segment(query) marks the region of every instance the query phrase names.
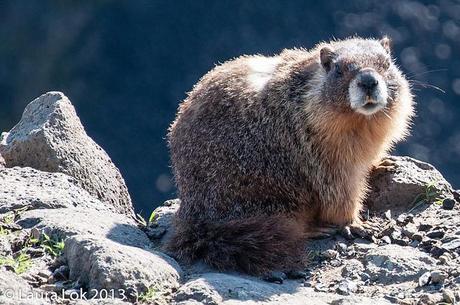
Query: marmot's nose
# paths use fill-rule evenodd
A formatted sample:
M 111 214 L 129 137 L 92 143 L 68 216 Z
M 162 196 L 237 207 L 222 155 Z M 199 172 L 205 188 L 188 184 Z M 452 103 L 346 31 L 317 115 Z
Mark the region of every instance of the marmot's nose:
M 360 77 L 358 82 L 358 86 L 360 87 L 368 94 L 372 93 L 374 91 L 378 84 L 378 81 L 376 77 L 370 72 L 363 72 Z

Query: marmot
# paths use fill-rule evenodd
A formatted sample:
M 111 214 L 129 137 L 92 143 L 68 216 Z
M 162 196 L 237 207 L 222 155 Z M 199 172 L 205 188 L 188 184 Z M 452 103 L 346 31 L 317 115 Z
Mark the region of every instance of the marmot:
M 286 50 L 275 56 L 243 56 L 217 66 L 200 80 L 179 107 L 177 117 L 170 127 L 168 136 L 173 172 L 182 204 L 175 217 L 175 232 L 165 248 L 180 260 L 191 261 L 200 259 L 220 270 L 237 270 L 252 274 L 260 274 L 276 270 L 288 270 L 300 262 L 305 250 L 305 241 L 317 228 L 330 225 L 345 226 L 359 221 L 359 214 L 367 189 L 368 174 L 394 144 L 407 135 L 413 111 L 413 99 L 408 82 L 392 59 L 387 36 L 378 40 L 353 37 L 345 40 L 320 43 L 311 50 L 299 49 Z

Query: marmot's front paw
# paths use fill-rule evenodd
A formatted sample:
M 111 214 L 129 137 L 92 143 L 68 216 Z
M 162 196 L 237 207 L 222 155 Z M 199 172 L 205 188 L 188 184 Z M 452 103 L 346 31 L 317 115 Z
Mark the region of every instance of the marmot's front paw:
M 313 239 L 323 239 L 328 238 L 338 233 L 340 229 L 338 226 L 334 225 L 327 225 L 325 224 L 320 226 L 312 228 L 312 230 L 308 232 L 308 238 Z
M 369 239 L 373 236 L 378 232 L 379 232 L 379 229 L 375 223 L 369 222 L 356 221 L 342 228 L 341 233 L 341 235 L 348 239 L 354 239 L 355 237 L 359 237 L 365 239 Z

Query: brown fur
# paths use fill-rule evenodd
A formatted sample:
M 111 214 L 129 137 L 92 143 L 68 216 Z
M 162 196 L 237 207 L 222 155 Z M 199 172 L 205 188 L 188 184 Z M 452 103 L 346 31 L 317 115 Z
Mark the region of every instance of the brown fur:
M 395 65 L 391 63 L 384 42 L 355 38 L 320 44 L 312 50 L 287 50 L 275 57 L 244 56 L 218 66 L 203 77 L 181 105 L 168 135 L 173 169 L 182 204 L 176 216 L 176 232 L 166 248 L 179 259 L 190 261 L 201 259 L 220 269 L 236 269 L 255 274 L 291 266 L 300 261 L 305 239 L 317 224 L 330 224 L 343 226 L 358 220 L 362 202 L 367 191 L 367 178 L 370 168 L 384 156 L 394 143 L 406 136 L 413 109 L 412 97 L 407 82 Z M 357 69 L 371 67 L 383 75 L 391 92 L 386 109 L 369 117 L 355 112 L 348 105 L 348 84 Z M 321 65 L 319 53 L 326 46 L 338 54 L 336 62 L 347 69 L 339 81 Z

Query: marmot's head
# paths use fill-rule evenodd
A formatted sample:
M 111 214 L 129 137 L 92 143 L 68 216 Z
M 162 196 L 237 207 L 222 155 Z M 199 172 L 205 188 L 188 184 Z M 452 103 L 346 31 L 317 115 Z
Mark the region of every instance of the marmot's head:
M 319 53 L 320 61 L 324 74 L 322 90 L 323 100 L 329 102 L 331 107 L 350 111 L 368 116 L 372 115 L 388 107 L 395 101 L 402 84 L 402 76 L 391 57 L 390 50 L 390 40 L 385 37 L 380 40 L 354 38 L 330 43 L 322 46 Z

